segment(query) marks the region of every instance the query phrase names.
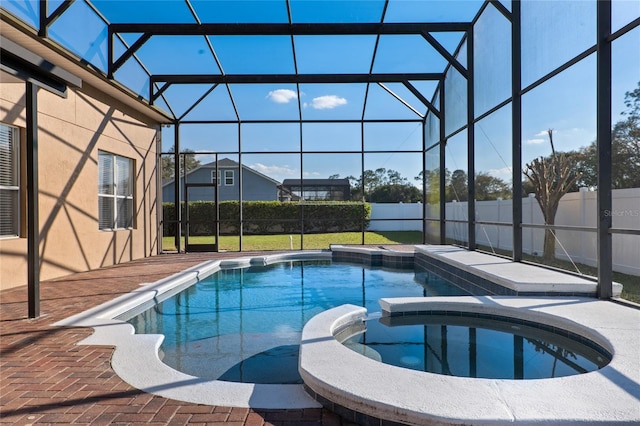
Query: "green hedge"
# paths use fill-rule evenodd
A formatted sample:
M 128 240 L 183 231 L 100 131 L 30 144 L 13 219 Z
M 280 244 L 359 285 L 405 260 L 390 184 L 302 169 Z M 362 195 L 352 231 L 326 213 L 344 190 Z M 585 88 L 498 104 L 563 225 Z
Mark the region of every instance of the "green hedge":
M 369 225 L 371 209 L 370 205 L 351 202 L 311 202 L 299 203 L 272 201 L 248 201 L 243 203 L 243 217 L 244 223 L 243 234 L 285 234 L 301 232 L 301 218 L 304 218 L 304 233 L 350 232 L 362 230 L 363 216 L 365 228 Z M 189 204 L 190 235 L 215 235 L 215 202 L 206 201 L 196 201 Z M 222 201 L 220 205 L 220 235 L 235 235 L 239 233 L 240 205 L 238 201 Z M 164 235 L 175 235 L 175 223 L 170 223 L 175 217 L 175 203 L 163 203 L 163 210 L 164 223 L 163 228 Z M 185 219 L 184 203 L 181 203 L 183 219 Z

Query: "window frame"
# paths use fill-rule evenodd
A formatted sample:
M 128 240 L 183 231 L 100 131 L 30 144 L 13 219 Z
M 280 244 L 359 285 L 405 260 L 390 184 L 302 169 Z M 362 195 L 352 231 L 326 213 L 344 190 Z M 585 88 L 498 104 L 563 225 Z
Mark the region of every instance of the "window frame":
M 221 185 L 220 176 L 220 170 L 217 171 L 217 179 L 216 176 L 216 170 L 211 170 L 211 183 L 214 185 L 219 186 Z
M 98 157 L 103 156 L 111 157 L 112 173 L 110 184 L 112 190 L 112 194 L 102 193 L 101 188 L 102 185 L 100 181 L 101 174 L 101 162 L 98 161 L 98 229 L 101 231 L 113 231 L 135 229 L 135 162 L 133 159 L 105 151 L 99 150 Z M 118 194 L 118 159 L 128 161 L 129 165 L 129 174 L 128 178 L 130 190 L 130 194 L 124 195 Z M 131 216 L 127 221 L 130 225 L 126 227 L 119 227 L 119 216 L 118 209 L 119 205 L 118 200 L 131 200 Z M 102 221 L 101 215 L 103 210 L 100 207 L 100 198 L 113 200 L 113 206 L 111 226 L 102 227 L 101 223 Z
M 13 174 L 12 172 L 15 185 L 0 185 L 0 191 L 10 193 L 15 192 L 16 205 L 9 212 L 13 215 L 9 217 L 13 227 L 12 233 L 0 234 L 0 239 L 20 238 L 21 234 L 21 216 L 22 212 L 21 203 L 21 151 L 20 128 L 15 126 L 4 123 L 0 123 L 0 127 L 6 127 L 10 132 L 12 156 L 11 163 Z
M 235 175 L 234 170 L 224 170 L 224 185 L 227 186 L 234 186 L 235 182 Z

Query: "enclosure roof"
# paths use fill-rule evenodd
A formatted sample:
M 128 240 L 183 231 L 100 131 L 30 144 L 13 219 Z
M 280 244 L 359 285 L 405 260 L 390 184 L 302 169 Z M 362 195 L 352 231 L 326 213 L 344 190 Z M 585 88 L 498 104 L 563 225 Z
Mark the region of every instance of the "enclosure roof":
M 117 1 L 91 0 L 64 2 L 49 0 L 47 13 L 10 4 L 2 7 L 37 29 L 40 33 L 63 45 L 110 78 L 128 87 L 143 100 L 167 111 L 175 121 L 192 122 L 263 120 L 267 121 L 357 119 L 376 119 L 384 115 L 378 104 L 391 102 L 400 111 L 393 116 L 400 119 L 423 119 L 429 111 L 438 115 L 438 108 L 432 104 L 435 91 L 445 71 L 451 67 L 466 77 L 464 40 L 474 18 L 488 4 L 480 0 L 456 1 L 414 0 L 259 0 L 215 0 Z M 509 6 L 497 1 L 491 4 L 506 16 Z

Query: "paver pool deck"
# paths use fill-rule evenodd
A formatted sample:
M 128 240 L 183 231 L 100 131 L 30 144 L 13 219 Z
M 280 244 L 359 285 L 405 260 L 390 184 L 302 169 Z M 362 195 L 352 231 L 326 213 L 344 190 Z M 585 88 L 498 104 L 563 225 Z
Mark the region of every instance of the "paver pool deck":
M 143 392 L 124 382 L 112 369 L 113 347 L 77 345 L 94 332 L 91 328 L 60 327 L 52 326 L 57 322 L 140 288 L 141 284 L 154 282 L 206 261 L 272 254 L 277 252 L 245 252 L 241 253 L 167 254 L 94 271 L 74 274 L 66 277 L 41 283 L 41 317 L 34 320 L 26 319 L 27 301 L 26 288 L 11 289 L 0 293 L 0 424 L 176 424 L 295 425 L 353 425 L 350 422 L 325 409 L 269 409 L 235 408 L 183 402 Z
M 41 283 L 41 317 L 31 320 L 27 318 L 27 292 L 25 287 L 6 290 L 0 293 L 0 424 L 30 425 L 38 424 L 131 425 L 238 425 L 251 426 L 274 425 L 352 425 L 329 411 L 320 409 L 280 410 L 261 410 L 201 405 L 177 401 L 145 393 L 127 384 L 113 372 L 110 361 L 114 348 L 99 346 L 77 346 L 78 342 L 93 334 L 90 328 L 51 327 L 53 323 L 108 301 L 139 287 L 141 283 L 153 282 L 208 260 L 239 257 L 239 253 L 166 254 L 93 271 L 80 273 Z

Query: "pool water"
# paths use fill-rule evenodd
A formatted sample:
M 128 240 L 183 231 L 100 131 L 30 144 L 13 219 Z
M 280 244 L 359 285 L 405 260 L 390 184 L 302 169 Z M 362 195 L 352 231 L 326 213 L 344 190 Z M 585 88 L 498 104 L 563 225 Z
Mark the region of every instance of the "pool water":
M 135 327 L 136 333 L 161 334 L 165 336 L 160 351 L 163 362 L 177 370 L 197 377 L 247 383 L 302 383 L 297 367 L 301 331 L 306 322 L 320 312 L 344 304 L 352 304 L 365 307 L 371 312 L 380 310 L 377 299 L 385 297 L 464 295 L 464 291 L 425 271 L 397 270 L 323 261 L 288 261 L 273 265 L 221 270 L 127 321 Z
M 587 345 L 584 341 L 579 341 L 545 328 L 529 326 L 505 318 L 443 315 L 416 315 L 401 317 L 383 317 L 379 319 L 366 321 L 366 326 L 357 324 L 355 332 L 344 330 L 343 335 L 353 335 L 342 342 L 346 346 L 364 355 L 381 362 L 405 368 L 453 376 L 499 379 L 538 379 L 568 376 L 597 370 L 610 362 L 610 355 L 594 344 Z

